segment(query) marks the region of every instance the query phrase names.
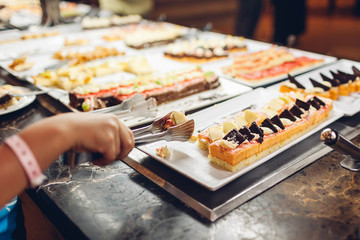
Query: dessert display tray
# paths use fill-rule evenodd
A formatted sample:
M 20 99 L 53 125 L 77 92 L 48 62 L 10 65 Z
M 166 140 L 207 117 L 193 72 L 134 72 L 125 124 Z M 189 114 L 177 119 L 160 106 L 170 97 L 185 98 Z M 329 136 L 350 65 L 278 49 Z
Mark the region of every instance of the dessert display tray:
M 140 146 L 139 149 L 155 159 L 185 176 L 211 191 L 215 191 L 234 180 L 271 159 L 287 149 L 295 145 L 326 126 L 343 116 L 342 112 L 332 111 L 329 117 L 323 122 L 317 125 L 316 127 L 290 143 L 261 159 L 237 172 L 230 172 L 219 168 L 211 164 L 207 158 L 208 152 L 199 148 L 196 143 L 186 142 L 167 142 L 161 141 L 150 144 Z M 210 126 L 215 125 L 224 121 L 244 109 L 249 107 L 254 108 L 261 106 L 270 99 L 275 97 L 274 93 L 266 91 L 264 88 L 259 88 L 252 91 L 198 112 L 188 117 L 195 120 L 195 132 L 200 132 L 206 129 Z M 171 150 L 171 155 L 169 159 L 162 158 L 156 155 L 156 149 L 166 145 Z
M 349 73 L 352 73 L 351 67 L 354 66 L 360 69 L 360 62 L 351 61 L 351 60 L 342 59 L 334 63 L 301 75 L 296 77 L 296 80 L 301 83 L 305 87 L 313 87 L 309 79 L 310 77 L 316 81 L 322 82 L 322 77 L 321 79 L 320 72 L 330 78 L 332 78 L 330 71 L 331 70 L 335 72 L 339 70 Z M 358 91 L 357 93 L 353 93 L 348 96 L 339 96 L 338 100 L 334 101 L 334 110 L 344 113 L 345 116 L 352 116 L 360 111 L 360 94 Z M 274 85 L 267 88 L 270 91 L 278 92 L 281 83 Z
M 202 65 L 204 69 L 214 69 L 216 63 L 216 73 L 220 76 L 225 77 L 239 83 L 244 84 L 251 87 L 259 87 L 269 85 L 277 82 L 286 78 L 287 74 L 284 74 L 263 80 L 255 81 L 248 81 L 236 79 L 226 75 L 222 72 L 221 68 L 232 64 L 233 60 L 234 59 L 230 58 L 220 62 L 212 63 Z M 289 52 L 290 52 L 296 56 L 306 56 L 312 58 L 319 59 L 323 59 L 324 61 L 320 63 L 291 71 L 290 74 L 295 75 L 310 71 L 317 68 L 335 62 L 337 58 L 333 57 L 324 55 L 295 49 L 289 48 Z M 248 47 L 248 53 L 269 49 L 272 45 L 272 44 L 261 42 L 256 41 L 247 39 L 246 43 Z M 244 54 L 243 52 L 238 54 Z

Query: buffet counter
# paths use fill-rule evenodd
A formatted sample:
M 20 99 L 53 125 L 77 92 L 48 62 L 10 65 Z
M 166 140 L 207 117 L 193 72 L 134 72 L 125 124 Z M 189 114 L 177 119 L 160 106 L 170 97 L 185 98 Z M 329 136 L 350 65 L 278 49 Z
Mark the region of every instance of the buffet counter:
M 343 169 L 338 163 L 345 157 L 324 145 L 320 146 L 319 132 L 302 142 L 303 151 L 306 152 L 316 147 L 327 148 L 329 153 L 319 158 L 315 153 L 312 164 L 305 167 L 275 185 L 256 189 L 252 193 L 254 197 L 214 222 L 201 217 L 198 213 L 184 204 L 187 199 L 177 199 L 162 188 L 163 178 L 151 181 L 120 160 L 106 167 L 98 167 L 91 165 L 82 165 L 71 169 L 67 166 L 63 166 L 61 156 L 45 173 L 49 180 L 38 189 L 26 190 L 28 194 L 66 239 L 295 239 L 352 239 L 358 237 L 360 216 L 358 194 L 360 187 L 360 174 Z M 0 117 L 0 137 L 1 141 L 32 123 L 54 114 L 42 105 L 52 99 L 43 99 L 44 95 L 28 106 L 11 114 Z M 346 137 L 352 139 L 355 144 L 360 144 L 360 113 L 350 117 L 344 117 L 330 125 Z M 288 158 L 297 159 L 299 149 L 293 151 L 295 146 L 280 154 Z M 169 168 L 169 174 L 182 180 L 178 174 Z M 5 76 L 13 85 L 18 83 L 13 79 Z M 201 189 L 196 184 L 192 183 L 195 189 Z

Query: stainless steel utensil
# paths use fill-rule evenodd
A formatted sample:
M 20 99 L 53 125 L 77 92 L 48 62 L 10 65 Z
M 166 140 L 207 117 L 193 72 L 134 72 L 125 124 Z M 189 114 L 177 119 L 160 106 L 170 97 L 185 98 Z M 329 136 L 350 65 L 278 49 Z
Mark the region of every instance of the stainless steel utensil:
M 349 170 L 354 171 L 360 171 L 360 148 L 351 142 L 341 135 L 335 130 L 330 128 L 325 128 L 321 133 L 320 138 L 324 143 L 325 145 L 329 146 L 335 150 L 347 156 L 347 158 L 340 162 L 341 166 Z
M 134 136 L 137 136 L 141 134 L 148 133 L 154 134 L 160 132 L 164 131 L 164 130 L 163 126 L 165 121 L 170 118 L 170 115 L 174 112 L 172 111 L 162 117 L 155 120 L 152 124 L 141 128 L 135 129 L 133 131 Z
M 186 122 L 179 125 L 174 126 L 163 132 L 152 134 L 141 136 L 136 136 L 135 139 L 135 144 L 138 144 L 149 143 L 161 140 L 172 141 L 188 141 L 191 137 L 194 131 L 195 124 L 193 119 L 191 119 Z

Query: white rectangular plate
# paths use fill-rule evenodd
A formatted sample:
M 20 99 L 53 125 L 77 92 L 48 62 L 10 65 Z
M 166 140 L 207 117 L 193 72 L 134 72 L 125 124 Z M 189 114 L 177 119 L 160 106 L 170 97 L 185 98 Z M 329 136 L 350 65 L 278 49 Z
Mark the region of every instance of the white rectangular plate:
M 297 57 L 300 56 L 306 56 L 312 58 L 325 60 L 321 63 L 295 70 L 290 72 L 290 74 L 295 75 L 309 71 L 336 61 L 336 58 L 334 57 L 324 55 L 300 50 L 296 49 L 288 48 L 289 52 L 293 54 Z M 256 87 L 265 86 L 279 81 L 286 78 L 287 74 L 284 74 L 267 79 L 263 80 L 255 81 L 249 81 L 236 79 L 226 75 L 219 69 L 217 73 L 220 75 L 233 80 L 233 81 L 241 83 L 251 87 Z M 255 52 L 268 49 L 272 46 L 272 44 L 250 40 L 246 39 L 246 43 L 248 47 L 248 52 Z M 223 61 L 218 67 L 223 67 L 231 65 L 233 63 L 233 59 L 227 59 L 227 61 Z
M 184 142 L 168 142 L 162 141 L 140 146 L 138 148 L 160 162 L 189 178 L 208 189 L 214 191 L 218 189 L 265 162 L 270 160 L 275 156 L 294 145 L 343 116 L 343 114 L 335 111 L 333 111 L 327 120 L 321 123 L 315 128 L 292 142 L 250 165 L 237 172 L 226 171 L 212 165 L 209 161 L 208 157 L 208 152 L 199 148 L 196 143 Z M 242 95 L 196 113 L 189 117 L 195 120 L 196 131 L 205 129 L 210 126 L 223 121 L 231 115 L 235 113 L 234 111 L 239 112 L 243 109 L 255 104 L 261 106 L 265 101 L 269 101 L 274 95 L 261 88 L 255 90 Z M 166 145 L 171 150 L 171 155 L 169 159 L 163 159 L 156 155 L 156 149 Z
M 325 66 L 320 68 L 304 74 L 297 76 L 296 80 L 306 87 L 309 88 L 313 87 L 309 79 L 310 78 L 314 79 L 315 81 L 322 82 L 322 77 L 321 79 L 320 73 L 332 78 L 330 71 L 331 69 L 334 73 L 338 70 L 349 73 L 353 73 L 351 67 L 354 66 L 360 69 L 360 62 L 357 62 L 349 60 L 342 59 L 332 64 L 327 66 Z M 345 116 L 352 116 L 360 111 L 360 92 L 350 94 L 349 96 L 339 96 L 338 100 L 334 101 L 334 108 L 336 111 L 343 112 Z M 268 87 L 268 89 L 275 92 L 279 90 L 281 83 Z

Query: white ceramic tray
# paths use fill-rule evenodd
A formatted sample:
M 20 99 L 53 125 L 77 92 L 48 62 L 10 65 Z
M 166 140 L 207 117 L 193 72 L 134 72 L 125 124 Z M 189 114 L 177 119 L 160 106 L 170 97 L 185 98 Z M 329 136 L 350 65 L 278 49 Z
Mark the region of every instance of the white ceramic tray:
M 316 81 L 322 82 L 322 77 L 321 79 L 320 72 L 330 78 L 332 78 L 330 71 L 336 72 L 338 70 L 349 73 L 353 73 L 351 67 L 354 66 L 360 69 L 360 62 L 357 62 L 349 60 L 342 59 L 332 64 L 320 68 L 307 73 L 303 74 L 296 77 L 296 80 L 300 82 L 304 87 L 313 87 L 309 79 L 310 77 Z M 352 116 L 360 111 L 360 92 L 350 94 L 349 96 L 339 96 L 338 100 L 334 101 L 334 108 L 336 111 L 343 112 L 345 116 Z M 278 91 L 281 83 L 274 85 L 267 88 L 271 91 Z
M 218 189 L 265 162 L 270 160 L 277 155 L 287 149 L 323 128 L 343 116 L 341 112 L 333 111 L 328 119 L 320 124 L 315 128 L 294 141 L 279 149 L 265 157 L 235 173 L 221 169 L 211 164 L 207 158 L 208 152 L 199 148 L 196 143 L 184 142 L 169 142 L 161 141 L 150 144 L 139 146 L 138 148 L 160 162 L 189 178 L 208 189 L 214 191 Z M 247 93 L 196 113 L 190 116 L 195 122 L 196 128 L 195 133 L 199 130 L 203 130 L 210 126 L 221 122 L 243 109 L 253 105 L 260 106 L 267 102 L 274 96 L 272 92 L 268 92 L 263 88 L 259 88 Z M 165 159 L 161 158 L 156 155 L 156 149 L 165 145 L 170 149 L 171 155 L 169 159 Z
M 265 80 L 255 81 L 249 81 L 241 80 L 225 75 L 221 70 L 222 67 L 228 66 L 233 63 L 233 59 L 231 57 L 225 61 L 221 61 L 221 63 L 216 65 L 217 73 L 221 76 L 231 79 L 236 82 L 244 84 L 251 87 L 257 87 L 264 86 L 275 83 L 281 80 L 286 78 L 287 74 L 285 74 L 270 78 Z M 317 59 L 321 59 L 325 60 L 321 63 L 317 64 L 307 67 L 295 70 L 290 72 L 290 74 L 297 75 L 320 67 L 331 63 L 336 61 L 335 57 L 328 56 L 310 52 L 289 48 L 288 50 L 296 56 L 305 56 Z M 268 49 L 273 45 L 271 44 L 247 39 L 246 42 L 248 48 L 248 52 L 255 52 Z M 211 68 L 215 68 L 214 63 L 210 63 L 206 65 L 203 65 L 204 69 Z
M 34 95 L 32 96 L 26 96 L 20 97 L 20 98 L 15 104 L 10 106 L 5 109 L 0 109 L 0 115 L 4 115 L 21 109 L 27 106 L 33 102 L 36 98 L 36 96 Z M 24 87 L 14 86 L 14 89 L 24 91 L 22 92 L 27 92 L 30 90 Z

